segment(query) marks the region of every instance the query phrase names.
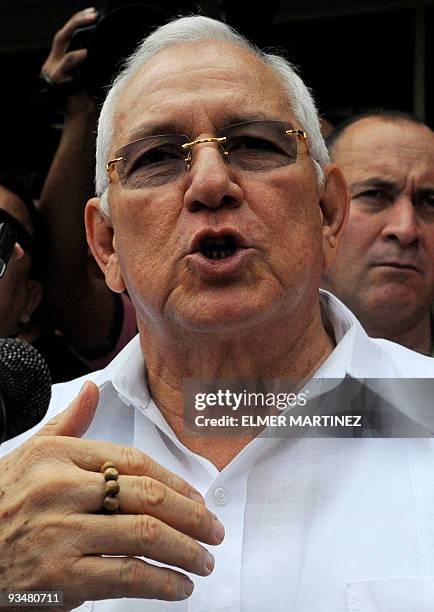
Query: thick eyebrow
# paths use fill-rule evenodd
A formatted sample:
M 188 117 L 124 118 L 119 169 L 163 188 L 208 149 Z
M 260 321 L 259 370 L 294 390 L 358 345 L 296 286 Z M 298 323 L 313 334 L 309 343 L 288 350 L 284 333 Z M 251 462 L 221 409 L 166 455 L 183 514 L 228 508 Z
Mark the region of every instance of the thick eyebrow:
M 139 126 L 128 132 L 126 138 L 126 142 L 132 142 L 136 140 L 150 136 L 173 134 L 180 134 L 185 133 L 179 129 L 179 126 L 174 123 L 168 122 L 163 122 L 157 124 L 147 125 L 143 125 Z
M 253 121 L 281 121 L 289 124 L 289 122 L 275 117 L 262 112 L 253 112 L 248 114 L 240 115 L 231 115 L 226 117 L 224 123 L 220 128 L 221 129 L 235 124 Z
M 371 177 L 371 178 L 361 181 L 350 184 L 350 189 L 351 195 L 355 192 L 367 189 L 381 189 L 388 192 L 396 190 L 396 183 L 390 180 L 385 179 L 380 177 Z

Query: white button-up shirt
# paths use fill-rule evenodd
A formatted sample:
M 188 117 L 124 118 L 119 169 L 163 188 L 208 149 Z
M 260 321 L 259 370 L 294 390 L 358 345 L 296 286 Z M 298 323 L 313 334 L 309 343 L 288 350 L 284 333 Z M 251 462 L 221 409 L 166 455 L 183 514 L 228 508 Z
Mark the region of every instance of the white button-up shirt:
M 139 341 L 137 336 L 104 371 L 89 376 L 100 386 L 101 396 L 98 410 L 86 437 L 103 439 L 140 449 L 196 487 L 204 496 L 208 508 L 218 516 L 227 531 L 224 543 L 210 549 L 216 560 L 214 572 L 208 577 L 191 576 L 196 585 L 192 596 L 184 602 L 149 601 L 129 599 L 88 602 L 78 609 L 99 612 L 266 612 L 432 612 L 434 608 L 434 449 L 432 439 L 255 438 L 221 472 L 209 461 L 186 448 L 174 434 L 150 396 Z M 335 334 L 336 348 L 314 376 L 341 379 L 348 375 L 355 378 L 434 377 L 434 361 L 388 341 L 370 339 L 352 314 L 335 298 L 323 291 L 322 303 Z M 75 397 L 82 384 L 82 379 L 54 386 L 53 398 L 45 421 L 61 410 Z M 29 432 L 1 446 L 3 455 L 29 436 Z

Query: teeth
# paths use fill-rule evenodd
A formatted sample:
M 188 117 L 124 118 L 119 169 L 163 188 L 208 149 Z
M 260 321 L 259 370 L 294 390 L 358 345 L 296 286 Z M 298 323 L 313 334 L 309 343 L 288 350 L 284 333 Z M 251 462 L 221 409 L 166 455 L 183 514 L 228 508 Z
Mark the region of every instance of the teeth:
M 235 253 L 236 249 L 233 239 L 229 236 L 223 236 L 219 237 L 207 237 L 203 242 L 201 251 L 208 259 L 215 260 L 223 259 L 229 257 Z
M 224 246 L 226 243 L 226 237 L 214 238 L 209 237 L 205 240 L 205 244 L 210 247 L 215 246 Z
M 221 259 L 225 259 L 223 258 L 229 257 L 234 254 L 234 250 L 220 249 L 222 250 L 212 249 L 207 249 L 202 253 L 209 259 L 216 260 Z

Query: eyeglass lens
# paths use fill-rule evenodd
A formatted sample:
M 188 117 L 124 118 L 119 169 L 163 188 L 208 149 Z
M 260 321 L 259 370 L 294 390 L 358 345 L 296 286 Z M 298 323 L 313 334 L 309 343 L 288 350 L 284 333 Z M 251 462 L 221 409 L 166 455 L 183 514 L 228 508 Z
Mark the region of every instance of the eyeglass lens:
M 297 135 L 284 133 L 292 126 L 278 121 L 253 121 L 232 125 L 218 132 L 217 137 L 224 137 L 225 141 L 217 145 L 228 154 L 229 163 L 239 169 L 250 172 L 265 172 L 294 163 L 297 158 Z M 194 160 L 196 145 L 185 151 L 181 146 L 191 141 L 187 135 L 170 135 L 152 136 L 137 140 L 117 150 L 116 157 L 123 158 L 116 164 L 120 182 L 128 188 L 137 189 L 161 186 L 177 179 L 186 169 L 186 158 L 190 155 Z

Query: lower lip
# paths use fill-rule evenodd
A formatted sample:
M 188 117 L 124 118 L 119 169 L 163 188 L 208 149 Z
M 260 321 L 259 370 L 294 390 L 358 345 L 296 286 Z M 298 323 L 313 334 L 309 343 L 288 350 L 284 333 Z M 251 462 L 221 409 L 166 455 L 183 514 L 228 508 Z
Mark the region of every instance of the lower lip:
M 203 278 L 210 280 L 221 280 L 241 277 L 246 270 L 252 249 L 246 248 L 240 248 L 235 251 L 233 255 L 222 259 L 209 259 L 199 252 L 186 256 L 189 262 L 197 274 Z
M 418 273 L 420 271 L 415 268 L 408 266 L 400 266 L 392 264 L 376 264 L 372 267 L 379 268 L 385 268 L 396 271 L 405 272 L 414 272 Z

